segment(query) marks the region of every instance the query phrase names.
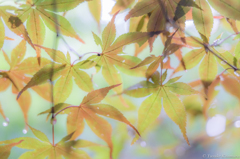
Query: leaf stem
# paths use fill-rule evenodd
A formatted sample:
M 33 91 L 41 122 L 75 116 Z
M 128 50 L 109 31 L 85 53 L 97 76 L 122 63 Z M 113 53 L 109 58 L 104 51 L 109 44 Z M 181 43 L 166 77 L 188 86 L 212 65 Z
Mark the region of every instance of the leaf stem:
M 76 51 L 71 47 L 70 47 L 66 41 L 63 36 L 60 36 L 61 40 L 65 43 L 65 47 L 66 45 L 68 49 L 69 50 L 79 57 L 80 57 L 80 56 L 77 51 Z
M 54 92 L 52 91 L 54 91 L 53 84 L 53 78 L 54 64 L 56 63 L 54 63 L 56 55 L 56 50 L 58 45 L 59 31 L 59 27 L 60 26 L 56 25 L 58 23 L 58 19 L 56 15 L 57 14 L 53 14 L 56 16 L 54 16 L 54 20 L 56 21 L 55 25 L 56 35 L 56 37 L 54 45 L 54 52 L 55 52 L 53 56 L 52 67 L 50 76 L 51 90 L 51 96 L 52 106 L 51 106 L 53 114 L 52 112 L 52 122 L 54 119 L 54 95 L 53 97 Z M 54 136 L 55 136 L 54 131 L 54 127 L 55 123 L 53 121 L 52 124 L 52 145 L 55 145 Z M 53 5 L 55 13 L 57 10 L 56 1 L 57 0 L 54 0 Z
M 215 46 L 215 47 L 220 45 L 225 41 L 232 36 L 237 35 L 240 33 L 239 31 L 238 33 L 236 33 L 229 35 L 229 36 L 222 40 L 218 43 L 217 44 L 218 41 L 210 45 L 211 46 Z
M 55 146 L 54 135 L 54 124 L 52 124 L 52 138 L 53 146 Z
M 160 75 L 160 81 L 161 87 L 163 82 L 162 79 L 162 73 L 163 63 L 163 59 L 164 57 L 162 55 L 161 63 L 160 68 L 161 66 Z
M 63 109 L 54 114 L 54 118 L 60 113 L 65 110 L 72 107 L 77 107 L 78 108 L 80 106 L 69 106 L 67 107 L 66 107 Z

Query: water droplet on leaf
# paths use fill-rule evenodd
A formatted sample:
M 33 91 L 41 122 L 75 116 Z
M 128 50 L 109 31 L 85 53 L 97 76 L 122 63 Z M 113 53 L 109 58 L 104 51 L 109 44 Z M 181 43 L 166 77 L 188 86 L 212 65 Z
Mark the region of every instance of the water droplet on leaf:
M 166 63 L 168 61 L 168 57 L 166 57 L 163 59 L 163 63 Z
M 235 71 L 234 70 L 234 74 L 239 77 L 240 75 L 240 74 Z

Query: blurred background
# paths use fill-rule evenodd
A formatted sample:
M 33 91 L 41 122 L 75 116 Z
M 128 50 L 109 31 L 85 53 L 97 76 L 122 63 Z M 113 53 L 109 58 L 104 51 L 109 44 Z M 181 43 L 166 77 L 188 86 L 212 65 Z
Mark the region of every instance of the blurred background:
M 157 120 L 142 134 L 142 138 L 132 145 L 131 142 L 135 134 L 133 130 L 125 124 L 106 118 L 111 124 L 113 128 L 112 138 L 114 145 L 114 159 L 168 159 L 177 158 L 181 159 L 204 158 L 203 154 L 215 156 L 213 155 L 239 156 L 235 158 L 240 158 L 240 135 L 239 96 L 237 97 L 227 92 L 221 84 L 215 88 L 217 93 L 210 104 L 208 111 L 208 118 L 204 117 L 202 109 L 204 101 L 200 95 L 180 96 L 186 108 L 187 114 L 187 135 L 191 144 L 189 147 L 183 138 L 179 128 L 166 114 L 163 109 Z M 65 54 L 69 51 L 72 62 L 78 58 L 69 48 L 70 47 L 76 51 L 80 55 L 89 52 L 101 52 L 101 48 L 95 44 L 92 34 L 92 31 L 101 37 L 101 33 L 104 28 L 111 19 L 112 14 L 109 14 L 117 1 L 111 0 L 101 0 L 101 19 L 99 25 L 90 12 L 87 2 L 83 2 L 75 8 L 67 12 L 65 16 L 78 34 L 85 41 L 85 45 L 75 39 L 68 37 L 64 37 L 69 46 L 67 46 L 60 38 L 58 48 Z M 6 91 L 0 93 L 0 100 L 4 113 L 9 120 L 9 124 L 3 117 L 0 117 L 0 141 L 7 140 L 19 137 L 34 137 L 31 131 L 25 130 L 25 125 L 23 115 L 18 104 L 10 86 Z M 52 137 L 51 132 L 51 125 L 49 121 L 46 121 L 46 115 L 37 115 L 41 112 L 51 107 L 50 103 L 39 96 L 32 89 L 28 89 L 31 95 L 31 106 L 28 115 L 29 125 L 45 133 L 51 141 Z M 134 98 L 124 95 L 130 108 L 125 107 L 119 102 L 117 97 L 112 97 L 111 92 L 104 102 L 112 103 L 112 105 L 119 109 L 134 126 L 137 126 L 137 111 L 142 102 L 146 98 Z M 214 20 L 214 26 L 210 42 L 211 44 L 222 32 L 222 39 L 234 33 L 229 25 L 224 18 Z M 129 20 L 124 22 L 124 18 L 131 9 L 126 9 L 118 14 L 115 21 L 117 36 L 129 32 Z M 63 137 L 67 135 L 66 126 L 66 121 L 67 115 L 58 115 L 55 127 L 55 141 L 60 141 Z M 14 39 L 13 41 L 9 40 L 5 40 L 3 49 L 10 58 L 12 50 L 22 39 L 5 27 L 5 35 Z M 107 147 L 93 147 L 84 149 L 94 159 L 107 159 L 110 151 Z M 198 66 L 190 70 L 176 73 L 174 76 L 183 76 L 179 81 L 188 83 L 199 79 L 198 70 Z M 74 82 L 73 91 L 65 103 L 79 105 L 84 97 L 87 93 L 79 89 Z M 83 134 L 79 136 L 79 139 L 84 139 L 105 145 L 104 141 L 97 137 L 86 124 Z M 145 78 L 134 77 L 121 73 L 125 89 L 139 82 L 145 80 Z M 217 48 L 219 51 L 224 50 L 234 51 L 238 41 L 230 38 Z M 108 86 L 101 73 L 97 73 L 93 78 L 95 90 L 101 88 Z M 47 32 L 43 46 L 51 48 L 54 46 L 55 38 L 55 33 L 46 28 Z M 151 54 L 158 55 L 162 55 L 163 45 L 159 36 L 153 46 L 153 50 Z M 188 20 L 186 28 L 190 34 L 195 36 L 200 37 L 195 28 L 192 21 Z M 26 150 L 14 147 L 11 152 L 10 159 L 16 159 Z M 5 60 L 2 51 L 0 53 L 0 70 L 9 70 L 10 67 Z M 134 55 L 135 45 L 131 44 L 124 48 L 123 52 L 129 55 Z M 25 58 L 37 56 L 34 51 L 27 43 L 27 50 Z M 137 56 L 142 59 L 150 55 L 148 46 Z M 178 67 L 179 62 L 176 56 L 171 54 L 171 67 Z M 85 71 L 90 75 L 96 71 L 93 68 Z M 183 55 L 192 49 L 186 48 L 182 48 Z M 42 50 L 42 57 L 50 59 L 46 53 Z M 168 69 L 168 79 L 173 71 Z M 2 5 L 6 5 L 11 2 L 3 1 Z M 219 65 L 219 74 L 224 70 Z M 220 15 L 215 11 L 213 10 L 214 15 Z M 201 86 L 195 89 L 202 90 Z M 128 7 L 133 7 L 135 3 Z

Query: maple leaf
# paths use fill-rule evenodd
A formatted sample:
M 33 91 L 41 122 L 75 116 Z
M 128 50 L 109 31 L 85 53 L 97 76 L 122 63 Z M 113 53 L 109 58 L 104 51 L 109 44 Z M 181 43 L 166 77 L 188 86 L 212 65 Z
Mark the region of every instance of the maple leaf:
M 111 11 L 110 14 L 114 14 L 120 10 L 123 11 L 126 9 L 136 1 L 132 0 L 126 0 L 128 1 L 124 0 L 117 0 L 117 1 L 114 6 L 113 6 Z
M 116 70 L 115 66 L 120 70 L 125 73 L 130 75 L 143 76 L 143 72 L 142 69 L 135 70 L 133 71 L 129 69 L 141 61 L 140 60 L 139 58 L 127 55 L 121 55 L 123 46 L 133 43 L 137 43 L 141 46 L 149 37 L 151 37 L 156 34 L 158 34 L 161 32 L 136 32 L 124 34 L 120 36 L 114 41 L 116 35 L 116 31 L 114 22 L 115 18 L 118 13 L 119 12 L 115 13 L 111 20 L 105 28 L 102 34 L 102 40 L 95 34 L 93 32 L 93 36 L 97 45 L 100 45 L 102 48 L 102 52 L 97 55 L 98 56 L 94 55 L 88 58 L 88 60 L 92 60 L 96 62 L 96 64 L 101 67 L 97 67 L 96 68 L 98 72 L 102 67 L 102 74 L 105 79 L 109 85 L 117 84 L 118 83 L 122 83 L 121 77 L 117 70 Z M 122 91 L 122 86 L 118 87 L 117 86 L 114 90 L 119 93 Z
M 177 5 L 175 12 L 175 16 L 174 16 L 173 20 L 176 21 L 180 18 L 187 14 L 189 10 L 186 10 L 182 7 L 194 7 L 199 9 L 202 10 L 193 0 L 180 0 Z
M 104 119 L 98 116 L 97 114 L 117 120 L 125 123 L 132 127 L 136 132 L 140 135 L 138 131 L 123 115 L 120 111 L 114 107 L 110 105 L 106 104 L 102 104 L 98 103 L 101 102 L 110 90 L 120 85 L 121 84 L 117 84 L 112 86 L 103 88 L 101 89 L 95 90 L 87 94 L 88 95 L 83 98 L 83 100 L 79 106 L 73 106 L 69 104 L 63 103 L 57 104 L 59 105 L 54 106 L 54 112 L 52 112 L 52 109 L 49 109 L 39 114 L 41 114 L 50 113 L 55 113 L 54 118 L 58 113 L 63 114 L 67 113 L 68 114 L 67 121 L 67 129 L 68 133 L 70 133 L 74 132 L 71 138 L 71 140 L 75 139 L 83 132 L 84 128 L 84 119 L 85 119 L 88 125 L 95 134 L 102 139 L 107 143 L 110 149 L 110 158 L 112 158 L 112 152 L 113 146 L 111 138 L 112 129 L 110 124 Z
M 153 55 L 146 58 L 141 62 L 137 65 L 134 67 L 130 69 L 133 69 L 138 68 L 143 66 L 146 65 L 150 64 L 146 72 L 146 77 L 148 80 L 157 69 L 160 65 L 161 64 L 162 64 L 162 68 L 173 68 L 170 65 L 170 58 L 166 57 L 169 55 L 175 52 L 183 46 L 180 44 L 171 43 L 172 39 L 174 35 L 173 33 L 172 35 L 168 37 L 165 43 L 165 45 L 163 51 L 162 56 L 155 57 L 157 56 Z M 176 34 L 176 31 L 175 32 Z
M 97 0 L 93 1 L 89 1 L 88 4 L 89 9 L 94 18 L 97 22 L 99 27 L 100 27 L 101 12 L 101 0 Z
M 152 56 L 147 57 L 141 62 L 139 64 L 132 68 L 131 69 L 139 68 L 140 67 L 150 64 L 146 71 L 146 75 L 145 75 L 147 79 L 148 80 L 156 71 L 159 67 L 161 63 L 163 65 L 162 68 L 173 68 L 170 65 L 170 58 L 166 61 L 167 62 L 163 64 L 163 57 L 161 56 L 157 56 L 157 57 L 154 55 L 150 55 Z
M 0 17 L 2 17 L 4 21 L 8 28 L 16 34 L 21 37 L 25 40 L 35 49 L 35 48 L 30 38 L 29 37 L 27 30 L 26 31 L 24 24 L 23 26 L 23 21 L 16 16 L 8 12 L 9 11 L 15 11 L 18 9 L 12 6 L 0 6 Z M 0 22 L 2 34 L 3 34 L 4 29 L 1 23 L 3 22 Z
M 40 46 L 37 46 L 45 50 L 47 53 L 57 64 L 54 64 L 54 68 L 52 68 L 52 64 L 50 65 L 45 66 L 35 74 L 31 80 L 21 91 L 18 96 L 27 89 L 33 86 L 38 85 L 45 82 L 50 79 L 50 78 L 52 74 L 54 79 L 55 79 L 60 76 L 60 77 L 57 81 L 54 86 L 54 100 L 55 104 L 64 102 L 69 96 L 72 90 L 73 86 L 72 78 L 74 77 L 74 80 L 76 84 L 77 84 L 79 88 L 87 92 L 93 91 L 93 87 L 90 76 L 86 73 L 79 69 L 87 69 L 93 66 L 96 63 L 92 62 L 92 63 L 84 61 L 79 62 L 76 64 L 71 64 L 70 57 L 69 53 L 67 53 L 67 57 L 60 51 L 58 51 Z
M 198 93 L 198 92 L 185 83 L 179 82 L 175 82 L 181 77 L 176 77 L 171 79 L 164 84 L 162 84 L 165 80 L 167 75 L 166 71 L 162 76 L 157 73 L 153 79 L 154 83 L 148 81 L 144 81 L 137 84 L 137 88 L 130 88 L 122 92 L 128 95 L 134 97 L 139 98 L 148 96 L 142 103 L 138 111 L 138 129 L 141 134 L 151 123 L 152 123 L 156 120 L 159 115 L 163 105 L 165 111 L 168 116 L 178 125 L 182 132 L 183 136 L 189 145 L 189 142 L 186 133 L 186 114 L 185 109 L 181 101 L 176 94 L 183 95 L 189 95 Z M 132 145 L 140 137 L 136 136 L 135 137 L 132 142 Z M 162 104 L 161 100 L 162 98 L 163 104 Z
M 23 140 L 19 140 L 21 141 L 15 143 L 11 143 L 7 145 L 0 146 L 0 154 L 2 159 L 8 159 L 9 156 L 12 148 L 13 147 L 21 143 Z
M 30 79 L 26 74 L 30 75 L 35 73 L 37 71 L 42 67 L 42 65 L 49 64 L 51 62 L 50 61 L 44 58 L 42 60 L 42 64 L 40 67 L 36 62 L 34 62 L 35 58 L 31 57 L 28 58 L 24 60 L 23 59 L 25 55 L 26 49 L 26 43 L 23 39 L 12 51 L 11 56 L 11 61 L 8 57 L 7 55 L 3 50 L 3 54 L 5 59 L 10 66 L 10 70 L 8 71 L 1 71 L 0 73 L 1 77 L 0 80 L 1 84 L 0 91 L 4 91 L 5 90 L 12 84 L 12 91 L 15 95 L 16 94 L 23 88 L 24 84 L 28 82 Z M 29 93 L 30 92 L 25 92 L 22 96 L 17 102 L 18 102 L 23 112 L 25 121 L 27 122 L 27 116 L 28 112 L 31 102 L 31 97 Z M 44 96 L 45 99 L 47 98 L 46 95 L 48 90 L 46 86 L 42 86 L 42 88 L 36 88 L 35 86 L 34 90 L 41 96 Z M 44 89 L 45 95 L 41 93 Z
M 78 0 L 72 1 L 66 0 L 56 1 L 52 0 L 44 1 L 28 0 L 27 3 L 20 6 L 22 8 L 21 11 L 18 11 L 18 18 L 23 22 L 27 21 L 26 23 L 26 27 L 29 33 L 29 36 L 34 44 L 41 45 L 43 44 L 46 35 L 45 24 L 51 31 L 55 32 L 59 31 L 62 35 L 68 36 L 74 38 L 83 43 L 85 42 L 77 35 L 77 34 L 74 30 L 71 25 L 66 18 L 58 14 L 49 11 L 54 11 L 61 12 L 69 10 L 74 8 L 80 3 L 84 1 L 85 0 Z M 38 61 L 40 64 L 40 57 L 41 52 L 40 48 L 36 48 L 37 58 L 38 56 Z M 57 31 L 55 26 L 59 26 Z
M 236 20 L 230 19 L 231 18 L 226 18 L 227 22 L 228 22 L 235 33 L 238 34 L 239 32 L 237 27 Z
M 240 13 L 239 8 L 240 6 L 240 2 L 235 0 L 208 0 L 208 1 L 213 8 L 217 11 L 224 16 L 237 20 L 240 20 Z
M 147 25 L 149 18 L 148 16 L 144 15 L 143 16 L 135 17 L 131 18 L 130 21 L 129 28 L 129 32 L 146 32 L 147 30 Z M 138 54 L 144 50 L 148 45 L 148 44 L 147 40 L 142 46 L 140 46 L 137 44 L 135 44 L 135 51 L 134 56 L 138 56 Z
M 3 46 L 4 42 L 5 30 L 3 22 L 0 20 L 0 50 Z
M 201 44 L 201 48 L 195 49 L 189 52 L 183 57 L 181 62 L 179 66 L 176 68 L 174 72 L 185 69 L 190 69 L 194 67 L 199 63 L 200 63 L 199 70 L 199 74 L 203 84 L 206 89 L 208 88 L 208 87 L 216 77 L 217 73 L 217 62 L 215 56 L 216 54 L 220 56 L 218 52 L 215 49 L 211 48 L 216 53 L 213 53 L 213 51 L 209 51 L 207 47 L 210 47 L 209 42 L 209 37 L 210 37 L 213 25 L 213 18 L 211 9 L 206 0 L 195 0 L 196 4 L 202 8 L 204 8 L 204 10 L 202 10 L 195 8 L 192 9 L 193 21 L 197 30 L 199 33 L 201 37 L 201 39 L 196 38 L 194 37 L 190 37 L 192 38 L 200 44 Z M 201 17 L 203 18 L 199 18 L 199 16 Z
M 128 14 L 125 18 L 125 21 L 132 17 L 137 17 L 142 15 L 151 13 L 148 23 L 147 29 L 149 33 L 151 31 L 155 31 L 168 30 L 168 26 L 169 20 L 170 20 L 177 24 L 177 26 L 181 28 L 178 32 L 183 39 L 185 33 L 181 30 L 184 30 L 185 26 L 185 14 L 190 10 L 189 6 L 192 7 L 197 7 L 197 6 L 193 1 L 171 0 L 166 1 L 162 2 L 161 0 L 144 0 L 139 2 L 138 2 Z M 155 41 L 156 35 L 154 36 L 149 38 L 148 42 L 149 42 L 150 47 L 150 51 L 152 51 L 153 43 Z M 163 5 L 165 6 L 160 6 Z M 184 7 L 187 6 L 189 7 Z
M 15 142 L 20 142 L 14 146 L 24 149 L 35 150 L 33 151 L 28 151 L 22 154 L 19 158 L 19 159 L 32 158 L 44 158 L 48 157 L 50 159 L 58 159 L 63 157 L 67 159 L 77 158 L 90 159 L 90 157 L 87 153 L 82 150 L 78 149 L 81 148 L 95 146 L 101 146 L 101 145 L 85 140 L 81 140 L 81 139 L 74 141 L 69 141 L 70 137 L 71 138 L 72 134 L 70 134 L 62 139 L 61 141 L 56 144 L 53 145 L 49 140 L 45 134 L 38 130 L 33 128 L 32 127 L 28 125 L 33 133 L 38 139 L 33 138 L 29 137 L 23 137 L 12 139 L 13 140 L 0 141 L 0 144 L 11 144 Z

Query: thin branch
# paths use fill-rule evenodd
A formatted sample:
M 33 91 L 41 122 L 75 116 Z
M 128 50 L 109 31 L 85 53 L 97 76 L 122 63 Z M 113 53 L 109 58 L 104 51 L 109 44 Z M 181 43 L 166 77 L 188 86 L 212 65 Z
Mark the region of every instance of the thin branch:
M 162 76 L 163 62 L 163 56 L 161 59 L 161 65 L 158 67 L 161 67 L 160 74 L 160 81 L 162 87 L 163 79 L 162 81 Z
M 232 36 L 237 35 L 240 33 L 239 31 L 238 33 L 232 34 L 225 38 L 226 39 L 221 40 L 221 42 L 218 41 L 220 40 L 213 42 L 214 43 L 209 46 L 215 46 L 213 47 L 219 46 L 225 41 Z M 218 42 L 220 43 L 217 43 Z
M 53 56 L 52 67 L 50 75 L 51 91 L 51 98 L 52 104 L 51 109 L 52 107 L 52 112 L 54 112 L 54 95 L 53 97 L 54 92 L 52 91 L 54 91 L 53 84 L 53 80 L 54 64 L 56 63 L 54 63 L 56 55 L 56 50 L 58 45 L 59 31 L 59 26 L 57 24 L 58 20 L 56 14 L 54 14 L 54 19 L 56 23 L 55 24 L 55 25 L 56 35 L 57 33 L 54 45 L 54 51 Z M 52 122 L 52 145 L 55 146 L 54 135 L 55 137 L 54 131 L 54 127 L 55 123 Z M 53 5 L 54 9 L 55 12 L 57 10 L 56 5 Z M 54 113 L 52 113 L 52 120 L 54 120 Z M 56 4 L 56 0 L 54 0 L 53 4 Z
M 76 51 L 71 47 L 70 47 L 66 41 L 63 36 L 60 35 L 61 40 L 65 43 L 65 47 L 66 45 L 68 49 L 69 50 L 79 57 L 80 57 L 80 56 L 77 51 Z

